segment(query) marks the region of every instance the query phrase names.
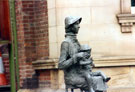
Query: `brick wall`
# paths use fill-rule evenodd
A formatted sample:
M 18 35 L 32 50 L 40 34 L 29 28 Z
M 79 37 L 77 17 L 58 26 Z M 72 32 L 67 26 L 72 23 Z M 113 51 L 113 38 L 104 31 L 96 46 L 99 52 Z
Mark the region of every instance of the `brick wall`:
M 40 1 L 36 1 L 35 4 L 36 8 L 35 9 L 36 15 L 35 13 L 36 21 L 36 25 L 35 23 L 36 27 L 35 35 L 36 39 L 36 47 L 37 45 L 36 50 L 37 54 L 38 52 L 37 57 L 39 59 L 48 59 L 49 55 L 49 47 L 48 32 L 48 20 L 47 5 L 47 1 L 45 0 L 41 0 L 43 1 L 38 2 Z
M 39 86 L 40 88 L 49 87 L 50 89 L 51 85 L 51 77 L 50 70 L 41 70 L 39 71 L 38 71 L 40 75 L 39 76 Z
M 20 77 L 20 84 L 22 88 L 32 88 L 35 83 L 33 83 L 32 80 L 36 80 L 37 78 L 37 74 L 33 68 L 32 66 L 32 62 L 39 59 L 48 59 L 49 55 L 49 51 L 48 36 L 48 22 L 47 5 L 47 1 L 45 0 L 24 0 L 17 0 L 15 1 L 16 17 L 17 32 L 18 44 L 18 55 L 19 59 Z M 37 85 L 37 81 L 35 81 L 36 83 Z M 31 81 L 29 81 L 30 79 Z

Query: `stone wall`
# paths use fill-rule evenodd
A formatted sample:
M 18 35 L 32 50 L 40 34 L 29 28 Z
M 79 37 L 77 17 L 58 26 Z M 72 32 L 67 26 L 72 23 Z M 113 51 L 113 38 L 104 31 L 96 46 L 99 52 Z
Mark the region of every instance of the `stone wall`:
M 129 0 L 112 0 L 114 1 L 106 0 L 84 0 L 86 1 L 81 0 L 77 1 L 67 0 L 48 0 L 48 5 L 49 33 L 49 43 L 50 51 L 49 49 L 50 54 L 50 58 L 58 58 L 60 54 L 60 47 L 61 43 L 64 39 L 65 30 L 64 27 L 64 21 L 65 17 L 71 15 L 76 16 L 80 16 L 82 17 L 82 21 L 80 25 L 81 28 L 80 29 L 78 36 L 78 38 L 81 44 L 89 44 L 92 48 L 92 55 L 93 57 L 98 59 L 99 58 L 105 57 L 108 58 L 108 57 L 123 58 L 125 57 L 128 58 L 128 56 L 133 56 L 135 55 L 134 48 L 135 50 L 134 37 L 134 32 L 135 30 L 131 31 L 133 32 L 128 34 L 125 33 L 125 34 L 121 32 L 121 27 L 119 23 L 118 22 L 117 15 L 121 13 L 121 5 L 122 1 L 129 3 Z M 124 9 L 129 7 L 125 6 Z M 125 2 L 125 5 L 129 5 L 131 4 L 126 4 Z
M 78 38 L 81 44 L 88 44 L 91 46 L 92 50 L 92 56 L 94 60 L 96 67 L 94 70 L 101 70 L 105 72 L 105 74 L 112 77 L 111 81 L 108 83 L 109 87 L 110 87 L 108 91 L 111 92 L 128 92 L 134 92 L 134 86 L 135 86 L 132 80 L 134 80 L 133 77 L 135 73 L 134 68 L 135 62 L 134 64 L 135 58 L 134 59 L 135 53 L 134 51 L 135 47 L 135 25 L 132 26 L 132 31 L 128 33 L 122 33 L 121 24 L 119 24 L 118 20 L 117 15 L 122 13 L 126 14 L 131 12 L 129 7 L 131 0 L 79 0 L 48 0 L 48 12 L 49 34 L 49 54 L 50 52 L 49 58 L 59 58 L 60 54 L 60 47 L 61 43 L 64 39 L 65 30 L 64 27 L 64 20 L 66 16 L 80 16 L 82 17 L 82 21 L 80 25 L 80 30 L 78 36 Z M 62 81 L 63 84 L 59 85 L 59 87 L 64 88 L 64 82 Z M 58 75 L 58 80 L 62 79 L 59 77 L 64 75 Z
M 134 80 L 133 76 L 135 72 L 134 70 L 134 66 L 131 67 L 131 65 L 135 65 L 134 61 L 135 59 L 134 57 L 135 53 L 134 51 L 135 47 L 134 34 L 135 36 L 135 26 L 133 26 L 132 33 L 121 33 L 121 27 L 116 16 L 121 13 L 121 0 L 76 0 L 34 0 L 29 0 L 31 1 L 23 0 L 19 0 L 15 2 L 16 4 L 16 13 L 18 41 L 19 60 L 20 70 L 20 82 L 21 88 L 27 89 L 38 88 L 36 91 L 38 92 L 46 90 L 46 87 L 53 88 L 58 89 L 56 88 L 64 89 L 64 76 L 62 71 L 58 70 L 56 65 L 52 59 L 58 59 L 60 54 L 60 47 L 61 43 L 64 39 L 65 30 L 64 27 L 64 21 L 65 17 L 70 15 L 77 16 L 82 16 L 82 21 L 80 25 L 81 27 L 78 36 L 78 38 L 81 44 L 89 44 L 92 48 L 92 56 L 97 67 L 93 70 L 102 70 L 107 75 L 112 77 L 111 81 L 108 84 L 110 88 L 108 92 L 113 92 L 117 90 L 117 89 L 121 89 L 122 91 L 119 90 L 119 92 L 124 92 L 123 88 L 131 89 L 135 86 L 133 80 Z M 37 65 L 37 69 L 35 72 L 32 62 L 38 60 L 44 61 L 42 62 L 38 62 L 41 66 Z M 35 92 L 35 90 L 26 90 L 29 92 Z M 25 90 L 20 90 L 20 92 L 25 92 Z M 46 61 L 47 58 L 50 61 Z M 37 85 L 32 86 L 36 83 Z
M 120 13 L 120 0 L 115 0 L 111 1 L 107 0 L 84 0 L 86 1 L 81 0 L 77 1 L 67 0 L 48 0 L 48 7 L 49 27 L 49 33 L 52 35 L 49 35 L 50 51 L 49 49 L 50 54 L 50 58 L 58 58 L 60 53 L 60 45 L 61 43 L 64 39 L 65 30 L 64 27 L 64 20 L 66 16 L 70 16 L 71 15 L 76 16 L 80 16 L 82 17 L 82 21 L 80 25 L 81 28 L 80 29 L 78 36 L 78 38 L 82 45 L 83 44 L 88 44 L 93 48 L 92 52 L 94 56 L 104 56 L 116 54 L 119 55 L 122 50 L 123 52 L 122 48 L 121 50 L 117 49 L 120 48 L 121 47 L 119 41 L 118 41 L 120 37 L 122 40 L 121 36 L 124 38 L 120 30 L 120 25 L 118 24 L 116 15 Z M 55 17 L 52 16 L 56 15 L 55 16 Z M 98 43 L 98 47 L 97 45 Z M 114 43 L 114 47 L 113 45 Z
M 134 92 L 135 90 L 135 80 L 134 82 L 135 78 L 134 79 L 135 72 L 135 68 L 134 66 L 128 67 L 129 66 L 125 67 L 114 67 L 98 68 L 94 68 L 93 72 L 94 71 L 102 70 L 107 76 L 111 76 L 111 80 L 107 83 L 109 87 L 107 92 Z M 42 91 L 51 92 L 65 92 L 65 85 L 63 79 L 64 79 L 64 75 L 62 71 L 56 71 L 55 69 L 55 73 L 54 73 L 54 71 L 52 76 L 56 78 L 53 80 L 52 80 L 53 78 L 51 77 L 52 82 L 53 81 L 52 83 L 54 84 L 50 84 L 53 86 L 48 86 L 47 89 L 44 85 L 44 87 L 37 88 L 39 89 L 29 90 L 20 90 L 19 92 L 44 92 Z M 78 92 L 79 90 L 80 89 L 75 89 L 75 92 Z M 43 83 L 46 80 L 42 80 Z M 54 74 L 56 73 L 58 74 L 54 75 Z
M 51 74 L 50 70 L 39 70 L 40 75 L 39 76 L 39 88 L 50 88 L 51 86 Z

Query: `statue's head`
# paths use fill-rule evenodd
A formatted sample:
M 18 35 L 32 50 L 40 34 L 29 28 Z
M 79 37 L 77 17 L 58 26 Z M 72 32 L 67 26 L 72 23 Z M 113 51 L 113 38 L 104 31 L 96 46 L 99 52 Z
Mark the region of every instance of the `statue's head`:
M 81 47 L 80 52 L 84 52 L 86 58 L 89 58 L 91 55 L 91 47 L 89 45 L 85 44 L 86 45 L 81 45 Z
M 66 17 L 65 20 L 65 27 L 66 33 L 70 33 L 77 34 L 79 30 L 80 26 L 81 25 L 79 25 L 82 19 L 81 17 L 77 17 L 69 16 L 70 17 Z
M 90 51 L 91 53 L 91 47 L 89 45 L 85 44 L 86 45 L 81 45 L 81 49 L 79 49 L 83 52 L 84 51 L 85 52 L 86 51 Z

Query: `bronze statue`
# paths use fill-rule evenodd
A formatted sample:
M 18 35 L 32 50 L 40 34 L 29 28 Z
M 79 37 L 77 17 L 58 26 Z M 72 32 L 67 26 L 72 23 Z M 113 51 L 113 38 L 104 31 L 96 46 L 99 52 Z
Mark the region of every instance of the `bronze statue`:
M 65 18 L 65 33 L 66 31 L 65 40 L 62 42 L 61 47 L 61 54 L 59 60 L 59 69 L 65 70 L 64 71 L 64 76 L 66 87 L 66 92 L 68 92 L 68 88 L 74 89 L 79 88 L 81 89 L 81 92 L 85 91 L 86 92 L 102 92 L 107 90 L 107 87 L 106 82 L 110 80 L 110 77 L 106 77 L 103 72 L 92 72 L 92 66 L 94 66 L 93 59 L 91 57 L 91 48 L 87 45 L 80 45 L 76 37 L 78 33 L 80 26 L 81 25 L 79 25 L 82 19 L 81 17 L 76 17 L 70 16 Z

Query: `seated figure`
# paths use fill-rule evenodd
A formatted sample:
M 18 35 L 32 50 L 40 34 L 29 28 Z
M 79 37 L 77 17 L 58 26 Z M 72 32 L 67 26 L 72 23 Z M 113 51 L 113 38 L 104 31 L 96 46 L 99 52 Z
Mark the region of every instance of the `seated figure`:
M 84 56 L 80 59 L 79 60 L 79 64 L 80 68 L 78 69 L 78 73 L 79 73 L 84 77 L 86 81 L 89 81 L 89 77 L 93 78 L 93 76 L 101 76 L 102 77 L 104 82 L 108 82 L 110 79 L 110 77 L 106 77 L 106 76 L 102 71 L 92 72 L 92 67 L 95 66 L 93 62 L 93 59 L 91 57 L 91 48 L 87 45 L 81 45 L 81 50 L 79 51 L 84 53 Z M 87 82 L 92 84 L 88 84 L 91 85 L 93 84 L 91 82 Z M 93 86 L 91 86 L 91 87 L 93 91 Z
M 96 92 L 100 91 L 101 92 L 106 91 L 107 88 L 106 81 L 103 80 L 107 78 L 103 78 L 103 77 L 101 72 L 91 72 L 91 68 L 90 64 L 92 64 L 92 59 L 90 57 L 90 52 L 86 54 L 86 53 L 81 50 L 81 46 L 79 42 L 76 37 L 78 33 L 80 26 L 81 25 L 79 25 L 82 19 L 81 17 L 74 17 L 70 16 L 65 18 L 65 30 L 66 34 L 65 35 L 65 39 L 62 43 L 61 45 L 61 49 L 59 61 L 58 66 L 60 70 L 61 68 L 64 72 L 64 78 L 66 86 L 66 89 L 71 88 L 71 89 L 80 88 L 82 90 L 90 92 Z M 84 70 L 82 70 L 79 72 L 82 66 L 87 67 L 89 67 L 85 69 L 88 70 L 83 73 L 80 72 Z M 83 56 L 88 55 L 85 57 Z M 87 63 L 89 64 L 86 64 Z

